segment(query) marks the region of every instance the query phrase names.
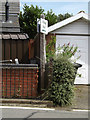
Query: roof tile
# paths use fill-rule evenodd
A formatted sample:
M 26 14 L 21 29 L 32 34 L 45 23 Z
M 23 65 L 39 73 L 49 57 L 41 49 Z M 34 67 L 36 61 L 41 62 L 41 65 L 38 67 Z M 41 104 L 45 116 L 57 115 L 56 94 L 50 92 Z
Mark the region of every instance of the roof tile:
M 21 39 L 27 39 L 27 37 L 23 34 L 18 34 L 20 40 Z
M 24 40 L 29 39 L 29 36 L 25 33 L 4 33 L 0 34 L 0 39 L 11 39 L 18 40 L 19 39 Z
M 3 34 L 2 37 L 4 39 L 10 39 L 10 35 L 8 34 Z
M 11 39 L 18 39 L 18 38 L 17 34 L 11 34 Z

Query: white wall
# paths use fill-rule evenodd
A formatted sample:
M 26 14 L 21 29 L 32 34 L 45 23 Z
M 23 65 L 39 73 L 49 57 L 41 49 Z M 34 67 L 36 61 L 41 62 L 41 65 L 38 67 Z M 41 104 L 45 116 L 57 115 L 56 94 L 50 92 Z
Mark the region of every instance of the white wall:
M 65 26 L 63 26 L 63 27 L 56 30 L 51 33 L 60 33 L 73 34 L 88 34 L 88 21 L 87 21 L 83 19 L 80 19 L 76 21 Z

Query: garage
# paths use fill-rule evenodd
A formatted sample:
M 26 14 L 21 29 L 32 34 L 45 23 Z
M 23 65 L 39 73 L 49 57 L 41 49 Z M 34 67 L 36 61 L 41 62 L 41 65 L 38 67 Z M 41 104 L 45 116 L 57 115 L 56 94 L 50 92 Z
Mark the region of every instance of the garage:
M 56 49 L 58 46 L 60 42 L 60 46 L 65 45 L 63 44 L 68 44 L 70 41 L 70 46 L 72 46 L 73 45 L 78 47 L 78 50 L 76 54 L 75 53 L 75 58 L 78 58 L 76 57 L 81 56 L 77 61 L 77 63 L 83 64 L 82 65 L 82 67 L 78 69 L 78 73 L 81 74 L 81 77 L 80 77 L 77 75 L 75 82 L 75 84 L 88 84 L 88 37 L 86 36 L 81 37 L 83 36 L 66 36 L 68 35 L 65 36 L 61 35 L 63 36 L 57 35 L 56 38 L 56 42 L 57 40 Z
M 77 45 L 78 49 L 78 50 L 74 57 L 77 58 L 78 56 L 82 56 L 77 60 L 77 64 L 78 63 L 82 64 L 82 67 L 78 69 L 78 74 L 81 74 L 81 77 L 77 76 L 75 80 L 75 84 L 90 84 L 90 82 L 88 80 L 88 35 L 89 37 L 88 30 L 88 15 L 86 13 L 82 12 L 80 12 L 80 13 L 65 20 L 55 24 L 55 25 L 50 26 L 48 30 L 49 30 L 49 34 L 53 34 L 56 35 L 56 49 L 59 45 L 61 46 L 65 44 L 71 43 L 70 44 L 70 46 L 74 45 L 76 47 Z

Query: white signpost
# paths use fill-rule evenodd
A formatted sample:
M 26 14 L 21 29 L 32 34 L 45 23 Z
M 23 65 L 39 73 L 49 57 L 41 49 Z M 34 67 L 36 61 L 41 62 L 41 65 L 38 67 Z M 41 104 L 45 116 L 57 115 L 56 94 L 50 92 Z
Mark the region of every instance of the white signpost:
M 44 19 L 41 18 L 40 22 L 41 22 L 40 28 L 40 32 L 46 34 L 48 34 L 48 21 Z
M 39 25 L 40 27 L 40 33 L 47 34 L 48 34 L 48 21 L 44 19 L 40 18 L 41 19 L 37 19 L 37 32 L 39 32 Z

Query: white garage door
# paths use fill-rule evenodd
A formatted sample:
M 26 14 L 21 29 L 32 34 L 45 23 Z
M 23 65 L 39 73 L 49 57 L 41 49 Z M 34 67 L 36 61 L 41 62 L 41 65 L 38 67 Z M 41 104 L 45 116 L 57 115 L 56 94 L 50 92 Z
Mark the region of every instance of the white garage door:
M 79 77 L 77 76 L 75 80 L 75 84 L 88 84 L 88 36 L 68 36 L 60 35 L 62 36 L 58 35 L 56 37 L 56 47 L 57 49 L 58 45 L 63 46 L 61 45 L 68 44 L 70 41 L 70 45 L 78 46 L 78 50 L 75 56 L 75 58 L 80 55 L 81 55 L 81 56 L 79 60 L 77 60 L 77 64 L 78 63 L 82 64 L 82 67 L 78 69 L 78 73 L 81 74 L 81 77 Z

